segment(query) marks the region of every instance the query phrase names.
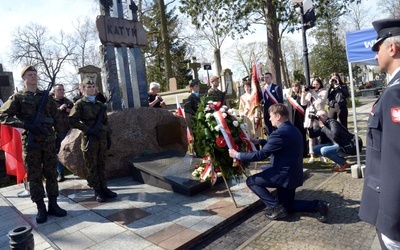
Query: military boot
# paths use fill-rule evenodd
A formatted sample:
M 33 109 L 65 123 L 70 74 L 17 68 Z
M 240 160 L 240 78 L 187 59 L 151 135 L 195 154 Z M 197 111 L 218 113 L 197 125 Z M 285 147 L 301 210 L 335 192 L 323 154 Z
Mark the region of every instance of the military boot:
M 43 223 L 47 221 L 47 213 L 43 198 L 35 202 L 36 203 L 38 212 L 36 218 L 36 222 L 39 224 Z
M 104 194 L 102 189 L 100 187 L 99 189 L 95 189 L 95 197 L 96 201 L 101 202 L 105 202 L 107 198 L 105 194 Z
M 63 217 L 67 215 L 67 214 L 66 210 L 63 209 L 58 206 L 57 201 L 57 196 L 50 196 L 48 197 L 49 201 L 48 208 L 48 213 L 49 215 L 53 215 L 57 217 Z
M 117 193 L 114 192 L 109 189 L 108 190 L 107 184 L 102 184 L 101 187 L 101 189 L 105 197 L 106 196 L 108 198 L 115 198 L 117 197 Z

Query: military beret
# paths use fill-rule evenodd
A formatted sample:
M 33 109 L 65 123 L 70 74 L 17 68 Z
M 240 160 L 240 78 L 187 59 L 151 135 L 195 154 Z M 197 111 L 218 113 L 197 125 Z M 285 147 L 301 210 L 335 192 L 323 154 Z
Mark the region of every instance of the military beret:
M 194 87 L 196 85 L 200 85 L 200 81 L 196 79 L 192 79 L 189 83 L 190 88 L 191 87 Z
M 376 41 L 372 48 L 372 51 L 379 51 L 379 47 L 382 42 L 387 38 L 394 36 L 399 36 L 400 34 L 400 19 L 384 19 L 373 22 L 372 24 L 374 28 L 378 35 L 376 39 Z
M 220 79 L 220 77 L 215 75 L 213 76 L 211 76 L 210 81 L 210 82 L 214 82 L 216 79 Z
M 27 66 L 23 68 L 21 72 L 21 77 L 23 77 L 26 72 L 29 71 L 33 71 L 37 72 L 37 70 L 32 66 Z
M 87 77 L 83 79 L 82 84 L 89 85 L 94 85 L 94 82 L 92 78 Z

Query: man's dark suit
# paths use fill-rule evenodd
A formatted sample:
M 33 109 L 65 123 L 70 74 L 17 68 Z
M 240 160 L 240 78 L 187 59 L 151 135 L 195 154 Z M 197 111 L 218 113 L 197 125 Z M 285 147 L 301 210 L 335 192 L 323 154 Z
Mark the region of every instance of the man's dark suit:
M 267 90 L 263 91 L 264 105 L 263 113 L 266 132 L 267 135 L 270 135 L 275 129 L 272 125 L 269 119 L 270 117 L 268 110 L 271 105 L 276 104 L 270 100 L 267 95 L 266 91 Z M 271 83 L 270 90 L 269 89 L 270 92 L 275 98 L 278 102 L 279 103 L 283 103 L 282 91 L 281 90 L 279 86 L 273 83 Z M 265 88 L 267 88 L 267 85 L 265 85 Z
M 281 124 L 268 138 L 268 140 L 261 150 L 247 153 L 242 152 L 237 155 L 240 161 L 250 162 L 264 160 L 270 156 L 270 165 L 260 173 L 250 176 L 246 182 L 249 187 L 265 204 L 268 208 L 275 208 L 281 203 L 288 212 L 317 212 L 318 201 L 294 200 L 295 196 L 295 189 L 303 184 L 303 147 L 302 136 L 297 128 L 288 121 Z M 267 187 L 277 188 L 278 195 L 277 200 L 267 189 Z
M 400 183 L 398 175 L 400 168 L 400 99 L 400 72 L 398 72 L 389 83 L 387 88 L 376 102 L 369 115 L 366 148 L 366 165 L 364 186 L 361 201 L 359 216 L 362 220 L 375 226 L 378 231 L 393 240 L 400 241 Z

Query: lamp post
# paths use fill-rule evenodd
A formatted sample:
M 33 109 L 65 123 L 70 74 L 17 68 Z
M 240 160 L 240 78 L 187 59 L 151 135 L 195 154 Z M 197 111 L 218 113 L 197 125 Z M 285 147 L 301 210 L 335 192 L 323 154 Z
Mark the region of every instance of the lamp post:
M 303 48 L 304 71 L 306 80 L 306 87 L 310 87 L 310 74 L 309 69 L 308 50 L 306 32 L 307 28 L 310 27 L 307 23 L 305 19 L 305 12 L 312 8 L 312 1 L 310 0 L 290 0 L 295 4 L 295 8 L 299 7 L 299 10 L 301 17 L 302 34 Z

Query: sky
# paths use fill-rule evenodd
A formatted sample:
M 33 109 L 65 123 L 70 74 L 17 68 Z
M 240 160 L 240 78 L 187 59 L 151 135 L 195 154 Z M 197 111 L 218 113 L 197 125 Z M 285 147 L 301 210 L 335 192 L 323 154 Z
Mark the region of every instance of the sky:
M 2 63 L 5 71 L 12 71 L 13 73 L 15 83 L 20 82 L 20 72 L 23 66 L 14 67 L 8 60 L 9 55 L 11 51 L 11 45 L 12 35 L 17 27 L 23 27 L 30 23 L 37 23 L 48 27 L 50 33 L 58 34 L 61 29 L 67 33 L 71 33 L 74 29 L 73 24 L 76 20 L 88 16 L 92 16 L 94 20 L 99 13 L 99 6 L 98 1 L 92 0 L 19 0 L 15 1 L 1 1 L 0 16 L 1 29 L 0 50 L 0 63 Z
M 47 0 L 25 0 L 9 1 L 1 0 L 0 17 L 1 28 L 0 51 L 0 61 L 6 71 L 13 71 L 14 75 L 14 81 L 16 84 L 21 81 L 19 73 L 22 66 L 15 67 L 7 60 L 11 51 L 11 45 L 12 33 L 18 27 L 22 27 L 32 22 L 47 26 L 52 33 L 58 34 L 61 29 L 68 33 L 74 30 L 73 24 L 76 20 L 87 16 L 95 18 L 99 13 L 99 0 L 55 0 L 51 1 Z M 243 42 L 256 41 L 266 41 L 266 35 L 265 27 L 259 25 L 256 29 L 255 33 L 243 40 Z M 364 0 L 368 6 L 376 7 L 379 0 Z M 298 32 L 292 35 L 292 36 L 299 41 L 299 46 L 301 46 L 301 33 Z M 233 41 L 226 41 L 222 49 L 227 49 L 232 45 Z M 228 64 L 223 62 L 223 68 L 231 68 Z

